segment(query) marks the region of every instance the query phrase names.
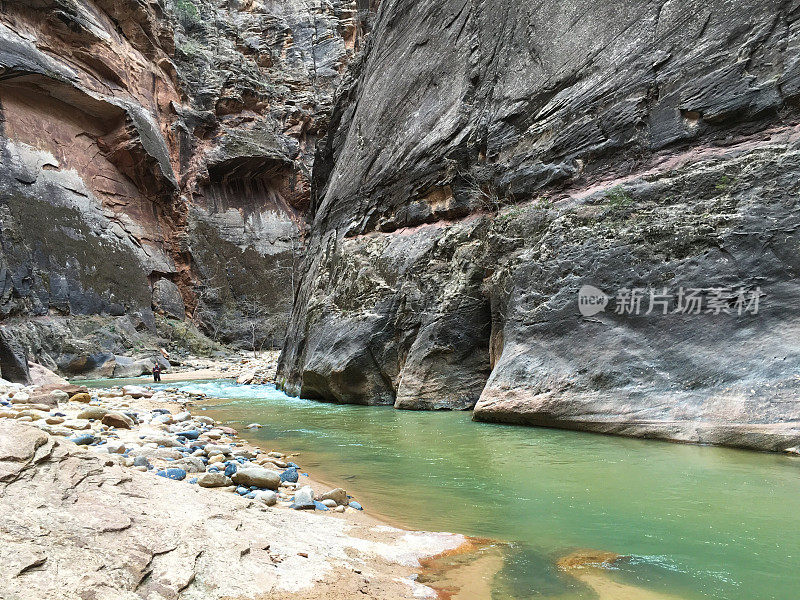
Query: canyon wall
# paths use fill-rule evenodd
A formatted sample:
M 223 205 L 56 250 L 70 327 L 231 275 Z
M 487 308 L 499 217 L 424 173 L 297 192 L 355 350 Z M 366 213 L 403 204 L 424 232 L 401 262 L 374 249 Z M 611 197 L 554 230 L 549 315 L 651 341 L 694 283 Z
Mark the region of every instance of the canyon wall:
M 364 51 L 351 65 L 339 88 L 327 136 L 321 141 L 314 169 L 309 220 L 313 218 L 301 281 L 279 367 L 279 384 L 290 393 L 337 402 L 392 404 L 399 408 L 474 408 L 477 419 L 777 450 L 800 442 L 798 279 L 798 212 L 800 63 L 798 57 L 800 2 L 656 0 L 518 3 L 475 0 L 390 0 L 381 4 Z
M 310 174 L 316 140 L 326 128 L 334 90 L 368 25 L 369 5 L 360 12 L 356 2 L 286 2 L 250 0 L 36 0 L 0 3 L 0 308 L 4 340 L 25 346 L 34 358 L 52 365 L 75 358 L 57 342 L 90 316 L 103 316 L 143 330 L 154 330 L 159 317 L 190 322 L 218 341 L 248 348 L 281 345 L 291 304 L 310 193 Z M 31 322 L 42 331 L 53 329 L 53 319 L 62 321 L 55 334 L 31 334 Z

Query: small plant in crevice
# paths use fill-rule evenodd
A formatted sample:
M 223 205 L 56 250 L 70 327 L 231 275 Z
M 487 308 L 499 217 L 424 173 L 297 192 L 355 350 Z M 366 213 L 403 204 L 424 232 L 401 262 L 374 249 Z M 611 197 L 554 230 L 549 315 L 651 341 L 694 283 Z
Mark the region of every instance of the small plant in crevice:
M 607 200 L 609 208 L 613 210 L 622 209 L 629 207 L 634 203 L 633 199 L 622 186 L 616 186 L 605 192 L 605 199 Z
M 715 186 L 715 190 L 722 192 L 726 192 L 730 187 L 733 181 L 731 177 L 727 175 L 722 175 L 717 182 Z

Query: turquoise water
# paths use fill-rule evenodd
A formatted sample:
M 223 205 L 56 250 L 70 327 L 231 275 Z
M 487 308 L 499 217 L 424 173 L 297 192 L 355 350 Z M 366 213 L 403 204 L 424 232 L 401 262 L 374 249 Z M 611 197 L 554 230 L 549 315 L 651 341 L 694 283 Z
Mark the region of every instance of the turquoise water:
M 313 475 L 348 488 L 368 510 L 375 510 L 413 528 L 452 531 L 513 542 L 503 569 L 494 579 L 494 599 L 597 598 L 596 592 L 553 566 L 556 559 L 577 549 L 607 550 L 625 555 L 607 575 L 614 581 L 685 599 L 800 599 L 800 459 L 785 456 L 621 438 L 564 431 L 475 423 L 466 412 L 402 412 L 391 408 L 328 404 L 291 398 L 269 386 L 242 386 L 219 381 L 179 384 L 184 389 L 230 400 L 210 409 L 214 416 L 239 426 L 258 421 L 264 428 L 245 435 L 267 447 L 301 453 L 296 461 Z

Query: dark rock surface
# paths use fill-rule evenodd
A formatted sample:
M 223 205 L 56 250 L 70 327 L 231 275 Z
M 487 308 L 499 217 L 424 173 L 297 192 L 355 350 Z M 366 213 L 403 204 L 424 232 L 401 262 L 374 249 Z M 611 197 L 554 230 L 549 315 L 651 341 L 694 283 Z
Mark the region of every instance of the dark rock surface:
M 798 4 L 781 2 L 546 2 L 537 4 L 398 0 L 381 4 L 364 56 L 353 64 L 342 86 L 314 168 L 313 223 L 301 281 L 279 367 L 279 382 L 288 392 L 337 402 L 390 403 L 406 408 L 474 408 L 478 419 L 771 449 L 795 445 L 799 438 L 797 299 L 798 139 Z M 578 289 L 592 284 L 612 297 L 605 311 L 586 317 L 578 310 Z M 643 295 L 641 314 L 616 314 L 618 290 L 638 288 Z M 679 289 L 702 288 L 701 314 L 676 313 Z M 648 310 L 649 289 L 672 293 L 667 315 Z M 739 291 L 761 303 L 757 315 L 737 304 Z

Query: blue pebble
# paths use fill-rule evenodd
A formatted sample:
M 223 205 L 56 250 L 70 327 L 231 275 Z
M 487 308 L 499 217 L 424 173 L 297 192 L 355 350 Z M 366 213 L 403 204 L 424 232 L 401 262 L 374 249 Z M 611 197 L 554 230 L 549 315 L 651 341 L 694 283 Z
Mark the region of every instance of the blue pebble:
M 255 491 L 261 489 L 257 486 L 251 486 L 248 488 L 252 491 Z
M 299 466 L 296 464 L 292 462 L 289 462 L 285 464 L 287 464 L 287 468 L 292 468 L 299 469 Z
M 192 478 L 190 479 L 189 479 L 188 483 L 192 484 L 196 484 L 198 480 L 198 478 Z
M 248 488 L 239 486 L 236 490 L 236 493 L 243 496 L 249 493 L 250 490 Z
M 249 499 L 254 499 L 256 496 L 256 492 L 254 491 L 252 491 L 243 496 Z
M 156 474 L 163 477 L 179 481 L 185 479 L 186 475 L 186 471 L 182 469 L 178 468 L 167 468 L 169 469 L 158 471 Z
M 237 468 L 236 464 L 230 464 L 230 463 L 225 467 L 224 474 L 226 477 L 230 477 L 237 472 Z
M 66 417 L 66 413 L 56 412 L 52 414 L 54 415 L 52 416 L 62 417 Z
M 280 475 L 280 480 L 285 482 L 296 483 L 299 478 L 297 470 L 295 467 L 290 467 L 283 471 Z
M 147 458 L 143 456 L 139 456 L 135 458 L 134 459 L 134 463 L 133 461 L 134 466 L 145 466 L 149 468 L 150 464 Z
M 350 501 L 352 502 L 349 502 L 348 506 L 357 510 L 361 511 L 364 509 L 363 508 L 359 503 L 355 501 Z
M 207 457 L 201 457 L 201 461 L 206 465 L 208 464 L 209 460 Z
M 168 458 L 170 457 L 164 459 L 168 462 L 171 462 L 175 460 L 174 458 Z
M 189 430 L 187 431 L 178 432 L 177 436 L 192 440 L 198 439 L 200 432 L 196 430 Z
M 237 461 L 240 464 L 244 464 L 245 460 L 244 458 L 238 458 Z
M 213 473 L 219 472 L 219 469 L 216 467 L 212 467 L 208 469 L 208 472 Z
M 316 510 L 327 511 L 330 509 L 322 503 L 318 501 L 314 501 L 314 505 Z
M 92 445 L 95 441 L 94 435 L 89 434 L 82 434 L 72 437 L 68 439 L 78 445 Z

